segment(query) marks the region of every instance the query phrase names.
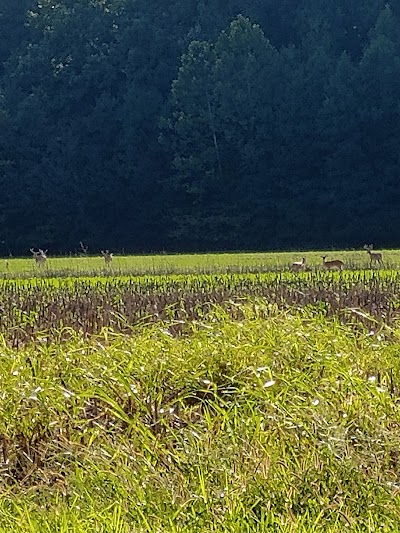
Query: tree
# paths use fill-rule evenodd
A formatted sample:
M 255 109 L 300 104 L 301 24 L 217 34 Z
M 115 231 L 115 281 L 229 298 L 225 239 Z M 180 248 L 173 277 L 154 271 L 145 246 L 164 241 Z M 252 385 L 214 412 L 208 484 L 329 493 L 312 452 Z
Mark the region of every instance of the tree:
M 174 155 L 173 164 L 174 173 L 170 185 L 177 191 L 181 208 L 177 208 L 175 221 L 177 225 L 174 235 L 179 234 L 180 238 L 193 242 L 193 227 L 201 225 L 203 242 L 209 245 L 232 246 L 239 240 L 238 228 L 243 224 L 243 193 L 258 181 L 260 172 L 264 171 L 274 127 L 274 107 L 279 89 L 279 55 L 265 37 L 259 26 L 252 24 L 246 17 L 239 16 L 231 24 L 228 30 L 221 32 L 216 41 L 203 42 L 193 41 L 182 59 L 182 65 L 172 91 L 172 114 L 166 122 L 168 126 L 163 135 Z
M 91 248 L 125 248 L 134 250 L 253 248 L 355 244 L 364 230 L 365 242 L 389 233 L 397 218 L 397 176 L 399 145 L 399 5 L 385 6 L 386 0 L 300 0 L 294 3 L 290 0 L 173 0 L 167 3 L 156 0 L 40 0 L 4 0 L 0 8 L 0 85 L 2 96 L 0 119 L 1 232 L 13 243 L 13 253 L 40 245 L 53 251 L 73 249 L 81 239 L 90 243 Z M 373 219 L 374 238 L 368 226 Z
M 399 225 L 398 205 L 400 200 L 398 178 L 400 143 L 400 107 L 398 95 L 398 89 L 400 82 L 400 21 L 388 4 L 382 11 L 370 33 L 370 42 L 361 59 L 356 80 L 357 84 L 359 105 L 359 125 L 361 133 L 361 146 L 364 164 L 364 181 L 370 197 L 365 199 L 365 205 L 369 212 L 368 224 L 375 232 L 383 234 L 387 231 L 393 235 L 393 225 Z
M 30 34 L 27 22 L 27 13 L 29 9 L 33 9 L 35 3 L 34 0 L 18 0 L 18 3 L 14 0 L 2 0 L 0 7 L 0 25 L 1 29 L 0 36 L 0 77 L 3 73 L 4 65 L 8 60 L 29 38 Z
M 399 159 L 399 109 L 397 88 L 400 81 L 399 44 L 398 22 L 391 9 L 387 5 L 380 14 L 374 27 L 370 33 L 370 41 L 359 62 L 354 63 L 347 54 L 343 54 L 329 82 L 326 99 L 320 117 L 320 133 L 325 145 L 324 170 L 326 177 L 327 212 L 330 220 L 335 220 L 335 232 L 339 239 L 357 245 L 361 242 L 380 241 L 385 233 L 393 234 L 393 229 L 389 231 L 390 221 L 397 218 L 398 189 L 397 178 Z

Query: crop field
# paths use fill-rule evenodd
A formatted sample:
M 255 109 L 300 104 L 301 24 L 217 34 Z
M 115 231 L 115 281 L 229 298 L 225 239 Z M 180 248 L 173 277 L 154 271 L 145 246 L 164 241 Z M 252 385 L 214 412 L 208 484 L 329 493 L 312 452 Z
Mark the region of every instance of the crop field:
M 400 251 L 383 251 L 384 267 L 369 268 L 368 254 L 362 251 L 321 253 L 237 254 L 178 256 L 115 257 L 110 266 L 95 257 L 50 258 L 40 267 L 31 259 L 2 259 L 0 286 L 0 532 L 195 533 L 397 531 L 400 514 Z M 323 271 L 321 256 L 343 259 L 346 267 L 343 271 Z M 307 257 L 308 270 L 291 273 L 290 264 Z

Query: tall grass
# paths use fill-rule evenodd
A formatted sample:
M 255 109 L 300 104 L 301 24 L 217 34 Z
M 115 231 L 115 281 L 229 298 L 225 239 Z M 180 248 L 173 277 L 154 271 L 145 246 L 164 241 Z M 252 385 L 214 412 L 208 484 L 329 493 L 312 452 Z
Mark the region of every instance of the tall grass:
M 180 336 L 171 332 L 171 321 L 137 326 L 128 336 L 107 330 L 86 340 L 74 332 L 66 343 L 48 344 L 37 334 L 35 341 L 16 351 L 3 342 L 0 357 L 0 443 L 0 530 L 22 532 L 70 531 L 139 532 L 207 532 L 280 531 L 284 532 L 395 531 L 400 515 L 399 480 L 400 416 L 398 408 L 400 387 L 399 328 L 394 324 L 379 332 L 340 323 L 340 319 L 306 311 L 273 310 L 259 301 L 257 305 L 239 304 L 241 316 L 233 320 L 225 309 L 216 306 L 207 316 L 189 322 Z

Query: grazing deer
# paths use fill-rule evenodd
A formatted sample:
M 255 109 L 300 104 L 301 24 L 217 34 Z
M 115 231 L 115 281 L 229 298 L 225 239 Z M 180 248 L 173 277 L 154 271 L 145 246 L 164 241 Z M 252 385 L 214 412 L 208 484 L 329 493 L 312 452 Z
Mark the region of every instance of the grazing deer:
M 344 267 L 344 262 L 340 260 L 332 260 L 326 261 L 326 256 L 322 256 L 323 262 L 323 267 L 328 270 L 333 270 L 337 269 L 342 270 Z
M 106 265 L 109 266 L 111 263 L 113 259 L 113 254 L 108 251 L 110 250 L 105 250 L 107 251 L 101 251 L 101 253 L 104 259 Z
M 306 258 L 304 257 L 303 256 L 302 261 L 298 262 L 293 262 L 293 264 L 291 266 L 291 270 L 294 272 L 298 272 L 305 269 L 306 262 Z
M 30 250 L 33 256 L 33 258 L 38 266 L 42 266 L 46 263 L 47 257 L 46 253 L 47 255 L 48 250 L 44 251 L 41 249 L 40 249 L 36 252 L 32 247 Z
M 382 253 L 380 252 L 372 252 L 373 246 L 372 244 L 369 245 L 364 245 L 364 249 L 368 252 L 370 259 L 370 268 L 372 268 L 372 264 L 373 262 L 377 263 L 382 266 L 384 266 L 383 261 Z

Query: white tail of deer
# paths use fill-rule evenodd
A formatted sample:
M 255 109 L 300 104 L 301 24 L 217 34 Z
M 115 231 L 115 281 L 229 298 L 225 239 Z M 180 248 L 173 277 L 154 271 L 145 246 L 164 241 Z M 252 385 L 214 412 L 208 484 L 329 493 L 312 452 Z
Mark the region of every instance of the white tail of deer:
M 328 270 L 336 270 L 334 269 L 342 270 L 344 267 L 344 262 L 341 260 L 332 260 L 326 261 L 326 256 L 324 256 L 322 257 L 323 261 L 323 267 Z
M 372 244 L 369 245 L 364 245 L 364 249 L 368 252 L 370 259 L 370 267 L 372 267 L 372 263 L 374 262 L 380 264 L 378 265 L 384 266 L 383 261 L 383 254 L 380 252 L 372 252 L 373 246 Z
M 101 251 L 101 253 L 104 259 L 106 265 L 110 265 L 113 259 L 113 254 L 108 251 L 110 250 L 105 250 L 107 251 Z
M 30 250 L 33 256 L 33 258 L 38 266 L 42 266 L 46 263 L 47 259 L 47 255 L 48 250 L 44 251 L 41 249 L 40 249 L 36 252 L 32 247 Z
M 291 270 L 294 272 L 298 272 L 305 269 L 306 262 L 306 258 L 304 257 L 303 256 L 302 261 L 298 262 L 293 262 L 293 264 L 291 266 Z

